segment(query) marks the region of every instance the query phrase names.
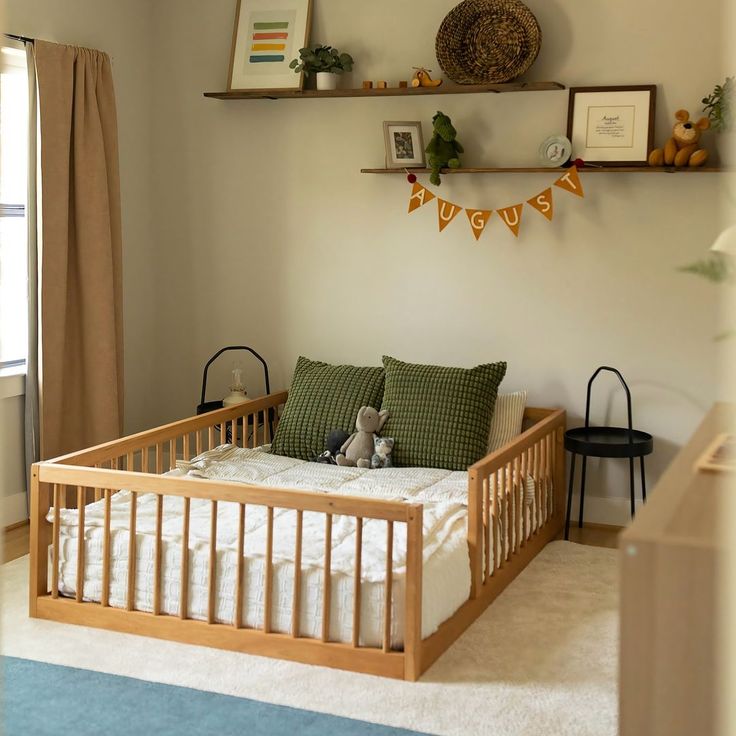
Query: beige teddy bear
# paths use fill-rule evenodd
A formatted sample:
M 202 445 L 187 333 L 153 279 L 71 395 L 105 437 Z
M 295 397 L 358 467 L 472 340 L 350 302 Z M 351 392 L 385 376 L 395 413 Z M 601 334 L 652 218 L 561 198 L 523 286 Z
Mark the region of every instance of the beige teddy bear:
M 666 143 L 663 149 L 655 149 L 650 154 L 648 160 L 650 166 L 669 166 L 682 167 L 686 166 L 697 167 L 704 165 L 708 157 L 708 151 L 697 146 L 702 133 L 710 127 L 710 121 L 708 117 L 703 117 L 695 123 L 690 122 L 690 116 L 688 111 L 683 109 L 676 112 L 675 117 L 677 121 L 673 128 L 673 135 Z

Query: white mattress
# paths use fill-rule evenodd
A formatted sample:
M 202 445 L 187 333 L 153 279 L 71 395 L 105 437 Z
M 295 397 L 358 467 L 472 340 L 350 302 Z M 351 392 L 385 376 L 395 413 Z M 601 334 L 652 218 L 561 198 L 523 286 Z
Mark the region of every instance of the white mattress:
M 421 468 L 357 469 L 318 464 L 273 455 L 263 449 L 247 449 L 224 445 L 188 462 L 179 462 L 175 473 L 254 484 L 424 503 L 423 607 L 422 637 L 429 636 L 467 600 L 471 583 L 466 536 L 467 473 Z M 386 522 L 366 519 L 363 524 L 361 615 L 360 644 L 379 647 L 383 634 Z M 352 639 L 355 527 L 353 517 L 334 516 L 332 535 L 330 640 L 348 642 Z M 304 512 L 300 635 L 321 637 L 324 539 L 324 514 Z M 291 632 L 293 565 L 296 512 L 276 508 L 274 522 L 272 631 Z M 245 570 L 242 612 L 245 627 L 263 627 L 266 508 L 248 504 L 246 508 Z M 238 504 L 218 503 L 215 619 L 223 624 L 233 622 L 237 551 Z M 189 617 L 207 619 L 211 502 L 192 499 L 190 517 Z M 162 574 L 162 612 L 178 615 L 180 592 L 182 498 L 164 498 Z M 153 601 L 156 498 L 152 493 L 137 495 L 137 543 L 136 609 L 151 612 Z M 122 490 L 111 497 L 111 570 L 110 605 L 120 608 L 126 605 L 130 494 Z M 101 596 L 103 520 L 104 501 L 98 501 L 85 508 L 85 545 L 84 600 L 99 601 Z M 394 524 L 391 646 L 403 647 L 403 618 L 405 573 L 406 525 Z M 78 511 L 61 509 L 59 591 L 65 595 L 75 595 L 78 527 Z

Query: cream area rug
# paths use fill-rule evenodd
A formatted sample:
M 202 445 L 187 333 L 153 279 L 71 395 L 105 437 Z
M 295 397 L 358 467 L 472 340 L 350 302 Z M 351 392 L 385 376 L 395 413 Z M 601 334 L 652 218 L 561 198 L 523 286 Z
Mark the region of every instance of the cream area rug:
M 27 616 L 28 556 L 2 566 L 2 627 L 1 654 L 203 690 L 445 736 L 491 735 L 496 736 L 613 736 L 617 733 L 618 571 L 616 551 L 559 541 L 551 543 L 417 683 L 412 683 L 82 627 L 32 619 Z

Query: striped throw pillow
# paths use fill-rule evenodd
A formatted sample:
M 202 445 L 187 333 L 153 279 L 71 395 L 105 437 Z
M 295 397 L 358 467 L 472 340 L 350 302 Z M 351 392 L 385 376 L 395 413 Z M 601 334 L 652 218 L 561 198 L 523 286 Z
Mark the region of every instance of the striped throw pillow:
M 347 365 L 332 365 L 299 357 L 286 404 L 274 437 L 271 450 L 275 454 L 310 461 L 324 451 L 327 437 L 331 430 L 338 429 L 351 433 L 355 430 L 355 423 L 358 411 L 363 406 L 380 407 L 384 388 L 384 370 L 380 367 L 358 367 Z
M 496 451 L 507 444 L 521 433 L 528 392 L 524 390 L 511 393 L 498 395 L 492 421 L 488 446 L 488 453 Z
M 490 429 L 498 388 L 506 372 L 506 362 L 481 365 L 471 369 L 411 364 L 384 355 L 383 360 L 386 376 L 382 408 L 390 413 L 381 435 L 395 439 L 392 458 L 396 466 L 444 468 L 451 470 L 465 470 L 486 454 Z

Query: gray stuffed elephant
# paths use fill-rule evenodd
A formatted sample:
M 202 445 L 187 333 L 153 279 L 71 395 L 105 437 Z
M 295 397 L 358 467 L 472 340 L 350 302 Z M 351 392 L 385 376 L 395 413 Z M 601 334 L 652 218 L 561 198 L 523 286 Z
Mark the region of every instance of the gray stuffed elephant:
M 371 459 L 374 453 L 374 441 L 376 434 L 382 429 L 388 418 L 388 412 L 384 410 L 379 412 L 375 408 L 364 406 L 357 412 L 356 427 L 357 431 L 352 434 L 342 446 L 340 452 L 336 458 L 337 464 L 341 466 L 354 466 L 365 468 L 371 468 Z

